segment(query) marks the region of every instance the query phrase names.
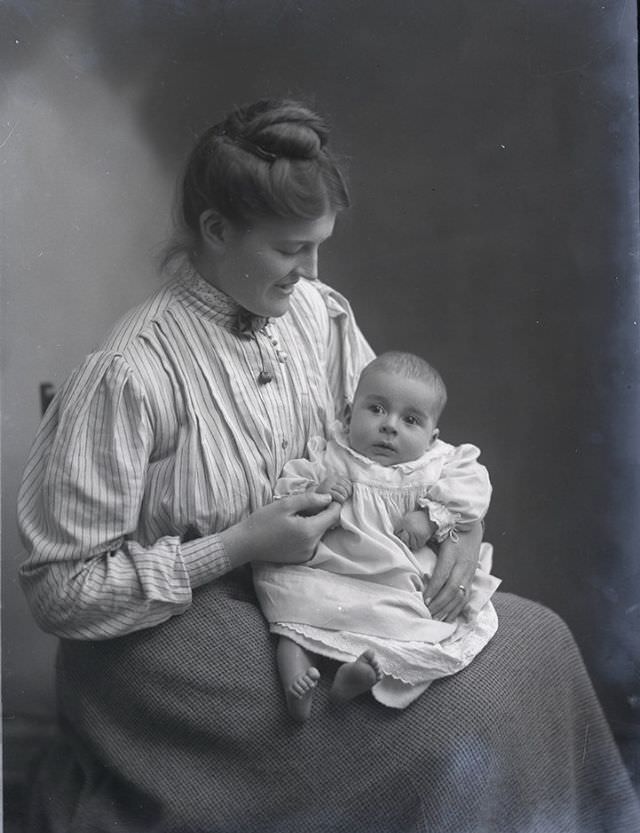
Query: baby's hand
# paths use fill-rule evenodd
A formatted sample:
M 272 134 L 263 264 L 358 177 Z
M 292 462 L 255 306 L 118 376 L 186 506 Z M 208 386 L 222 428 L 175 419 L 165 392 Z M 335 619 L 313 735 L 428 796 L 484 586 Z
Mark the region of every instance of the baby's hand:
M 430 521 L 426 511 L 422 510 L 415 510 L 404 515 L 395 531 L 396 536 L 411 550 L 415 551 L 425 546 L 432 537 L 436 530 L 435 524 Z
M 327 477 L 318 485 L 315 491 L 318 493 L 330 494 L 335 502 L 342 504 L 351 496 L 353 489 L 351 481 L 346 478 L 339 476 L 334 477 Z

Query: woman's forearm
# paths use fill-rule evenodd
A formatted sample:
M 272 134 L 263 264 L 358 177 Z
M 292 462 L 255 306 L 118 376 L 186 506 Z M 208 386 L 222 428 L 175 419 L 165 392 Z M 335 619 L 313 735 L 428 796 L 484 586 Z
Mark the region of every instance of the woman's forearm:
M 147 549 L 129 540 L 118 549 L 88 558 L 45 559 L 43 553 L 33 552 L 20 570 L 20 579 L 35 619 L 43 630 L 68 639 L 104 639 L 119 636 L 156 625 L 187 609 L 191 603 L 192 588 L 205 584 L 235 566 L 228 557 L 219 535 L 212 535 L 182 544 L 176 536 L 163 537 Z

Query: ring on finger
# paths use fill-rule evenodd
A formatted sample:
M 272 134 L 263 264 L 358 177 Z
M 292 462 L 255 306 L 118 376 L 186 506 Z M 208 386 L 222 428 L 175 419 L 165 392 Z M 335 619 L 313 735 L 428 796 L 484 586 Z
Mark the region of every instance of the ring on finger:
M 458 586 L 458 590 L 463 594 L 461 595 L 466 596 L 466 591 L 467 593 L 466 586 L 462 584 L 460 584 Z

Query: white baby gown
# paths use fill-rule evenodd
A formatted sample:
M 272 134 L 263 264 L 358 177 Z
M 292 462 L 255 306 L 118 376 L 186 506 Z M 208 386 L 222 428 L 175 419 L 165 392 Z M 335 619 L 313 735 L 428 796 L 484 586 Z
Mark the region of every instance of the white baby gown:
M 403 514 L 422 507 L 437 525 L 439 541 L 454 533 L 455 525 L 480 520 L 488 509 L 491 487 L 486 469 L 478 463 L 479 449 L 469 444 L 456 447 L 439 440 L 418 460 L 385 467 L 349 449 L 344 433 L 337 428 L 333 440 L 313 438 L 308 445 L 309 459 L 292 460 L 285 467 L 274 491 L 277 497 L 304 491 L 330 474 L 344 476 L 353 483 L 353 495 L 342 505 L 340 526 L 326 533 L 311 560 L 299 565 L 254 564 L 254 581 L 260 604 L 272 632 L 292 639 L 310 652 L 341 661 L 355 660 L 367 647 L 374 650 L 384 676 L 372 689 L 373 696 L 388 707 L 405 708 L 434 680 L 460 671 L 482 650 L 497 630 L 497 616 L 490 599 L 501 582 L 491 575 L 492 545 L 482 543 L 478 567 L 468 593 L 466 608 L 453 624 L 433 620 L 423 597 L 427 579 L 432 573 L 438 557 L 429 546 L 413 553 L 394 533 Z

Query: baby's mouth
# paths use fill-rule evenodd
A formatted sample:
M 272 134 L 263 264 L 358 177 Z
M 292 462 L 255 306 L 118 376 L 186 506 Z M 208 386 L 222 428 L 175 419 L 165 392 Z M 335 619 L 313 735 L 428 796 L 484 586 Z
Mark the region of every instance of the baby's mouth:
M 391 452 L 395 452 L 395 446 L 388 442 L 382 441 L 374 444 L 374 448 L 381 450 L 389 451 Z

